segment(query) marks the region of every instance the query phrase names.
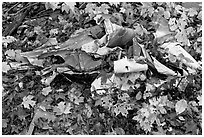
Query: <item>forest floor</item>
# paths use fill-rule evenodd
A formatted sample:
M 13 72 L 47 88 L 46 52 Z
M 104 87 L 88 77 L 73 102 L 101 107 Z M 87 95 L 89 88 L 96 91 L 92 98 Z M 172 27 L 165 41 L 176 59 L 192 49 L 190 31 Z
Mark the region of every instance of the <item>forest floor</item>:
M 202 3 L 152 2 L 145 3 L 137 2 L 72 2 L 68 3 L 62 2 L 2 2 L 2 9 L 2 89 L 2 135 L 114 135 L 202 135 L 202 25 Z

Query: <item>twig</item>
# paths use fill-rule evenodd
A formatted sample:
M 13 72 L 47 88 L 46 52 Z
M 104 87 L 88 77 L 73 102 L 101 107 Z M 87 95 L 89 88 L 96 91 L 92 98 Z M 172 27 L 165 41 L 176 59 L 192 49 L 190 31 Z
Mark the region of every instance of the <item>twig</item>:
M 6 14 L 11 10 L 17 6 L 17 5 L 21 3 L 22 2 L 17 2 L 16 4 L 11 7 L 11 8 L 7 10 L 5 14 Z
M 181 78 L 178 83 L 176 87 L 177 89 L 183 79 L 185 77 L 181 77 Z
M 40 15 L 41 18 L 41 14 L 43 16 L 42 14 L 44 14 L 42 13 L 48 10 L 46 9 L 44 10 L 43 10 L 38 13 L 33 17 L 30 18 L 33 19 L 38 17 L 39 19 L 38 15 Z
M 30 4 L 27 6 L 23 8 L 16 13 L 14 14 L 16 15 L 23 11 L 24 10 L 30 7 L 38 4 L 37 1 L 36 3 Z

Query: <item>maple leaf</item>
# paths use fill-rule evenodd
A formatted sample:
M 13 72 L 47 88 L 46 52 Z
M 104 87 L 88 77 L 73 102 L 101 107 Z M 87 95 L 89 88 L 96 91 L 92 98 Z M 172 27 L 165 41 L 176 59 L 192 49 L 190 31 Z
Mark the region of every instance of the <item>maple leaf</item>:
M 123 93 L 122 95 L 118 95 L 118 99 L 122 100 L 123 101 L 128 101 L 126 100 L 130 97 L 129 96 L 127 93 Z
M 68 103 L 65 108 L 64 110 L 64 114 L 67 114 L 72 112 L 70 110 L 72 109 L 71 104 L 72 103 Z
M 34 31 L 35 33 L 40 35 L 41 34 L 43 33 L 43 29 L 42 31 L 41 26 L 36 26 L 35 28 L 34 26 Z
M 11 68 L 8 64 L 7 62 L 2 62 L 2 72 L 3 72 L 7 73 L 10 69 L 11 71 Z
M 146 83 L 146 90 L 144 91 L 154 91 L 155 90 L 155 86 L 149 83 Z
M 79 103 L 83 103 L 84 101 L 84 97 L 76 97 L 75 95 L 74 102 L 75 104 L 79 105 Z
M 198 14 L 198 13 L 195 8 L 190 8 L 189 11 L 189 13 L 188 13 L 190 17 L 192 17 Z
M 70 8 L 67 4 L 63 4 L 61 10 L 63 11 L 61 12 L 66 11 L 66 13 L 69 13 L 70 9 Z
M 143 74 L 140 75 L 140 80 L 144 81 L 146 78 L 147 77 Z
M 116 5 L 120 5 L 120 2 L 109 2 L 111 6 L 113 5 L 118 6 Z
M 170 12 L 168 11 L 164 11 L 164 17 L 167 19 L 171 18 L 170 17 Z
M 185 133 L 192 132 L 193 135 L 196 135 L 196 132 L 198 131 L 196 131 L 198 127 L 197 128 L 197 123 L 196 123 L 192 120 L 190 121 L 189 121 L 184 125 L 186 128 L 186 129 Z
M 116 134 L 117 135 L 125 135 L 125 131 L 121 128 L 116 128 L 114 129 Z
M 2 119 L 2 128 L 6 128 L 8 124 L 8 119 Z
M 96 8 L 97 7 L 96 4 L 90 3 L 89 2 L 86 6 L 85 11 L 88 13 L 93 13 L 93 12 Z
M 105 14 L 108 14 L 108 10 L 110 7 L 106 4 L 102 4 L 99 9 L 100 9 L 101 12 Z
M 69 8 L 70 9 L 71 9 L 74 14 L 75 12 L 75 8 L 76 2 L 65 2 L 65 3 Z M 66 8 L 67 8 L 67 7 L 66 6 Z M 67 12 L 67 9 L 66 10 Z
M 72 112 L 70 110 L 72 109 L 71 104 L 72 103 L 66 103 L 66 104 L 65 106 L 65 102 L 61 102 L 57 105 L 59 106 L 55 106 L 53 109 L 53 112 L 56 112 L 56 115 L 62 115 L 64 112 L 64 114 L 68 114 Z
M 201 107 L 202 105 L 202 96 L 200 95 L 196 98 L 200 101 L 198 103 Z
M 169 27 L 171 31 L 175 31 L 178 27 L 178 26 L 176 22 L 176 18 L 170 18 L 168 23 L 169 25 Z
M 188 106 L 187 101 L 183 99 L 180 100 L 176 103 L 175 108 L 177 115 L 185 111 Z
M 49 32 L 51 36 L 58 34 L 58 29 L 56 27 L 55 29 L 51 29 Z
M 12 49 L 11 51 L 10 49 L 6 51 L 5 54 L 6 56 L 7 54 L 10 58 L 14 59 L 16 54 L 16 52 Z
M 124 103 L 120 103 L 122 104 L 118 104 L 114 105 L 113 109 L 116 115 L 116 116 L 121 113 L 123 116 L 127 117 L 128 113 L 129 112 L 127 111 L 132 109 L 130 104 Z
M 27 97 L 23 97 L 23 102 L 22 103 L 24 107 L 25 108 L 30 109 L 30 106 L 34 107 L 33 106 L 35 105 L 36 101 L 34 101 L 31 99 L 35 96 L 29 95 Z
M 17 39 L 15 37 L 11 36 L 5 36 L 7 37 L 2 37 L 2 42 L 5 47 L 7 47 L 9 43 L 11 43 L 17 41 Z
M 106 108 L 110 108 L 113 104 L 113 98 L 112 100 L 111 96 L 106 96 L 102 97 L 100 101 L 97 102 L 101 103 L 102 106 Z
M 60 3 L 58 2 L 46 2 L 45 5 L 46 10 L 47 9 L 51 9 L 50 8 L 54 11 L 54 10 L 59 8 L 58 4 Z
M 50 86 L 42 89 L 42 94 L 46 96 L 52 91 L 52 90 Z

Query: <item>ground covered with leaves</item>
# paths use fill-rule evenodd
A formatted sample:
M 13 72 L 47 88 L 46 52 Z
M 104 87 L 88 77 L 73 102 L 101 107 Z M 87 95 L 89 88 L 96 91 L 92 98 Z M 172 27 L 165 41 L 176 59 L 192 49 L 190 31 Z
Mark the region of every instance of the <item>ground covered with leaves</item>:
M 7 135 L 119 135 L 198 135 L 202 134 L 202 60 L 201 56 L 202 46 L 202 3 L 197 3 L 150 2 L 146 3 L 137 2 L 133 3 L 129 2 L 94 2 L 90 3 L 84 2 L 41 2 L 3 2 L 2 7 L 2 23 L 3 27 L 2 50 L 2 134 Z

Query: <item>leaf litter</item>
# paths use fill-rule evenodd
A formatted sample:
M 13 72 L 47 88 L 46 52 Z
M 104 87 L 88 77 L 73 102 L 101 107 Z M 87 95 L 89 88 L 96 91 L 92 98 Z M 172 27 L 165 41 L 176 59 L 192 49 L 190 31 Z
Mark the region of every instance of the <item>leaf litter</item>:
M 38 129 L 43 125 L 42 129 L 52 129 L 49 131 L 43 131 L 47 134 L 57 134 L 61 133 L 82 134 L 100 134 L 144 134 L 179 134 L 174 127 L 177 114 L 182 122 L 187 118 L 186 113 L 193 115 L 200 112 L 201 101 L 201 94 L 198 92 L 200 85 L 196 84 L 201 82 L 198 75 L 202 74 L 201 69 L 201 64 L 200 51 L 196 53 L 189 47 L 194 46 L 199 47 L 200 41 L 195 42 L 186 35 L 190 34 L 184 28 L 193 29 L 200 26 L 190 26 L 194 19 L 198 14 L 198 21 L 201 12 L 200 8 L 192 8 L 186 9 L 176 3 L 134 3 L 98 3 L 74 2 L 70 3 L 50 2 L 45 3 L 40 3 L 32 13 L 28 14 L 26 20 L 19 28 L 26 28 L 26 30 L 31 32 L 35 35 L 27 35 L 28 33 L 21 30 L 13 36 L 4 36 L 2 43 L 4 46 L 2 68 L 3 75 L 9 79 L 12 78 L 17 84 L 20 89 L 14 87 L 16 97 L 12 97 L 9 93 L 4 95 L 5 100 L 12 100 L 17 101 L 17 104 L 21 104 L 18 109 L 26 109 L 26 111 L 32 111 L 33 115 L 30 119 L 31 123 L 25 123 L 30 126 L 24 131 L 16 134 L 45 134 Z M 38 17 L 34 20 L 29 20 L 32 14 L 40 15 L 35 12 L 40 4 L 44 7 L 46 12 L 50 11 L 49 17 L 42 12 L 44 17 Z M 4 119 L 4 134 L 9 125 L 8 120 L 15 117 L 4 115 L 12 110 L 9 109 L 3 113 Z M 91 123 L 97 115 L 102 115 L 101 111 L 107 117 L 115 117 L 100 120 L 95 126 Z M 123 124 L 128 123 L 121 120 L 138 124 L 133 125 L 134 130 L 127 129 Z M 187 125 L 187 130 L 182 133 L 191 132 L 196 135 L 201 132 L 197 129 L 188 130 L 189 125 Z M 15 71 L 23 73 L 23 79 L 19 78 L 15 78 Z M 189 98 L 195 100 L 195 105 L 190 108 L 189 102 Z M 161 127 L 161 122 L 168 128 L 174 128 L 171 132 Z M 12 48 L 19 42 L 23 45 L 20 49 Z M 44 24 L 39 20 L 45 18 L 50 25 Z M 120 12 L 109 10 L 115 8 L 120 5 Z M 27 37 L 24 44 L 20 35 L 25 35 Z M 193 76 L 193 82 L 186 80 L 189 76 Z M 9 84 L 3 84 L 7 85 L 4 90 L 9 92 Z M 31 87 L 26 87 L 27 83 L 33 83 Z M 43 118 L 48 120 L 47 124 L 43 123 Z M 11 30 L 18 29 L 18 26 L 14 26 Z M 32 50 L 25 50 L 26 47 L 31 47 Z M 108 123 L 104 131 L 103 124 Z M 65 128 L 62 131 L 56 132 L 60 128 Z M 196 35 L 201 38 L 199 30 Z M 181 13 L 182 17 L 174 18 Z M 172 121 L 168 123 L 163 122 L 169 120 Z M 107 14 L 110 12 L 116 12 L 113 14 Z M 23 6 L 25 4 L 15 3 Z M 14 134 L 18 132 L 17 127 Z M 147 20 L 147 18 L 152 18 L 152 20 Z M 116 125 L 110 123 L 114 121 Z M 69 123 L 67 128 L 65 123 Z M 86 124 L 87 128 L 82 127 Z M 138 13 L 133 11 L 137 9 Z M 139 16 L 143 18 L 134 18 Z M 172 7 L 175 7 L 174 12 Z

